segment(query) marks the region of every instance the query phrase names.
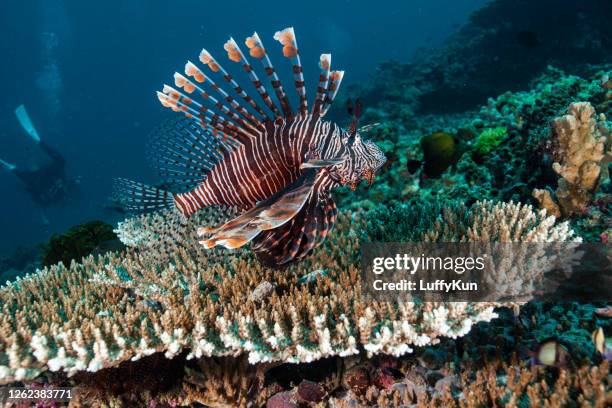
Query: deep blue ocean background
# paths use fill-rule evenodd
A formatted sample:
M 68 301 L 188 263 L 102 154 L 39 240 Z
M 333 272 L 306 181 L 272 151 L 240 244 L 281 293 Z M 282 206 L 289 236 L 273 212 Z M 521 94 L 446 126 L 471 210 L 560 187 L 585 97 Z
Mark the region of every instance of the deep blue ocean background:
M 104 205 L 110 193 L 113 178 L 123 176 L 142 181 L 154 181 L 155 175 L 146 162 L 145 147 L 148 133 L 171 114 L 160 106 L 154 94 L 166 82 L 171 82 L 174 70 L 182 71 L 186 59 L 196 60 L 202 47 L 206 47 L 233 73 L 238 65 L 227 62 L 222 46 L 231 34 L 242 45 L 245 37 L 257 29 L 280 73 L 290 76 L 289 64 L 281 57 L 280 46 L 272 38 L 274 32 L 289 26 L 295 26 L 309 92 L 316 86 L 318 55 L 323 52 L 333 52 L 332 67 L 346 69 L 345 84 L 367 81 L 380 62 L 388 60 L 408 62 L 418 48 L 436 48 L 465 22 L 470 13 L 484 4 L 486 0 L 340 1 L 233 1 L 219 2 L 196 0 L 179 1 L 117 0 L 95 2 L 72 0 L 7 0 L 0 3 L 0 41 L 2 90 L 0 102 L 0 158 L 22 167 L 31 167 L 48 160 L 21 128 L 13 111 L 20 103 L 25 105 L 42 138 L 61 151 L 67 160 L 68 177 L 80 180 L 80 192 L 65 203 L 42 210 L 33 203 L 19 180 L 6 170 L 0 170 L 0 254 L 11 252 L 17 247 L 47 241 L 51 234 L 61 232 L 73 225 L 94 219 L 116 222 L 121 216 L 105 209 Z

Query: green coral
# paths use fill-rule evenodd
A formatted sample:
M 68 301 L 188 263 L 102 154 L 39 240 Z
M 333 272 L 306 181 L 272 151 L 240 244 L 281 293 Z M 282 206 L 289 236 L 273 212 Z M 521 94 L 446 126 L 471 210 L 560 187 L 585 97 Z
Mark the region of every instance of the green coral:
M 506 127 L 496 127 L 494 128 L 489 128 L 482 131 L 474 143 L 474 147 L 477 153 L 481 155 L 486 155 L 499 146 L 506 137 L 508 135 Z
M 112 226 L 101 221 L 93 221 L 70 228 L 66 233 L 59 235 L 53 235 L 48 243 L 44 245 L 43 262 L 43 266 L 50 266 L 61 262 L 65 265 L 69 265 L 72 260 L 78 260 L 94 252 L 102 245 L 117 240 Z
M 447 201 L 437 200 L 437 201 L 408 204 L 409 203 L 397 203 L 386 206 L 379 206 L 370 212 L 367 221 L 365 230 L 362 236 L 362 240 L 369 240 L 375 242 L 410 242 L 422 240 L 422 235 L 434 228 L 437 222 L 442 222 L 444 213 L 453 213 L 460 223 L 464 223 L 467 219 L 467 209 L 465 205 L 457 201 Z

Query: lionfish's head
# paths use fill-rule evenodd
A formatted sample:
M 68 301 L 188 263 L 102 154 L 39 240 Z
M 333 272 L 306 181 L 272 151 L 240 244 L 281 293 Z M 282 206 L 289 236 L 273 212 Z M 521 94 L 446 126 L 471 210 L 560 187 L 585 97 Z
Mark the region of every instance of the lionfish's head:
M 386 161 L 386 157 L 380 148 L 373 141 L 365 139 L 356 131 L 351 134 L 349 131 L 343 139 L 345 146 L 343 155 L 344 161 L 333 168 L 337 180 L 343 185 L 347 185 L 354 191 L 361 180 L 365 180 L 372 185 L 376 172 L 383 166 Z

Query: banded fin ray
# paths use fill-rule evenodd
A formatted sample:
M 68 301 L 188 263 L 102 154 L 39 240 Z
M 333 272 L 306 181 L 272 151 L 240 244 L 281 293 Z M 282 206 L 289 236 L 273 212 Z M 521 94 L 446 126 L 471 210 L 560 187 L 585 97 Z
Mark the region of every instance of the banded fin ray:
M 202 128 L 209 130 L 216 135 L 220 135 L 225 141 L 229 141 L 233 140 L 240 143 L 244 143 L 249 139 L 255 136 L 243 127 L 237 125 L 226 117 L 217 113 L 210 109 L 169 85 L 163 85 L 163 92 L 158 92 L 158 98 L 164 106 L 168 107 L 177 112 L 184 112 L 185 116 L 191 119 L 195 118 Z
M 325 115 L 331 106 L 337 94 L 344 75 L 344 71 L 332 71 L 330 75 L 330 80 L 327 91 L 323 106 L 321 110 L 321 116 Z
M 305 258 L 318 246 L 323 242 L 334 224 L 337 216 L 337 208 L 331 195 L 325 192 L 315 186 L 308 200 L 297 215 L 289 222 L 276 229 L 265 231 L 253 240 L 253 249 L 260 261 L 269 265 L 282 265 Z
M 319 61 L 320 72 L 319 76 L 319 80 L 315 99 L 312 112 L 313 116 L 321 116 L 321 110 L 326 99 L 328 89 L 331 65 L 331 54 L 321 54 Z
M 290 120 L 294 116 L 290 105 L 288 97 L 277 74 L 273 65 L 257 32 L 254 32 L 252 36 L 246 39 L 245 43 L 249 49 L 249 53 L 251 57 L 258 59 L 261 63 L 273 89 L 280 103 L 283 114 L 286 120 Z
M 259 119 L 257 118 L 245 108 L 214 81 L 210 77 L 209 75 L 205 75 L 199 67 L 194 63 L 190 61 L 187 61 L 184 71 L 187 76 L 193 78 L 197 83 L 201 83 L 215 91 L 223 100 L 229 104 L 233 112 L 237 113 L 249 123 L 249 127 L 259 127 Z M 216 105 L 217 103 L 216 98 L 211 98 L 210 93 L 204 91 L 199 94 L 205 99 L 209 99 Z
M 202 129 L 193 122 L 183 118 L 169 120 L 152 133 L 150 139 L 148 156 L 162 178 L 168 184 L 189 188 L 193 188 L 204 180 L 207 174 L 215 165 L 232 151 L 233 147 L 226 144 L 210 133 Z
M 305 84 L 301 62 L 298 48 L 295 33 L 293 27 L 289 27 L 274 34 L 274 39 L 280 42 L 283 46 L 283 55 L 286 57 L 291 59 L 294 78 L 294 84 L 299 97 L 299 111 L 302 117 L 306 116 L 308 111 Z
M 226 82 L 228 82 L 235 92 L 237 94 L 251 106 L 260 116 L 260 122 L 270 119 L 266 113 L 243 89 L 223 67 L 218 62 L 212 55 L 212 54 L 205 49 L 203 49 L 200 54 L 200 61 L 205 64 L 214 72 L 220 72 Z
M 266 105 L 274 114 L 275 119 L 283 116 L 270 97 L 267 91 L 240 48 L 233 38 L 231 38 L 225 43 L 224 48 L 228 54 L 229 59 L 235 62 L 242 64 L 243 68 L 248 75 L 251 82 Z
M 143 212 L 154 211 L 172 207 L 174 202 L 172 193 L 164 189 L 138 182 L 122 178 L 114 179 L 112 199 L 120 204 L 126 211 Z
M 306 172 L 291 185 L 285 189 L 258 204 L 252 209 L 212 231 L 206 230 L 198 230 L 199 235 L 213 233 L 211 237 L 201 242 L 205 247 L 210 248 L 219 245 L 229 249 L 239 248 L 250 242 L 263 231 L 275 229 L 281 226 L 293 218 L 302 208 L 311 194 L 316 175 L 315 171 L 311 170 Z
M 210 94 L 196 83 L 195 83 L 180 73 L 176 72 L 174 75 L 175 84 L 178 88 L 182 88 L 187 94 L 193 94 L 196 90 L 202 98 L 207 101 L 216 109 L 220 112 L 220 114 L 212 109 L 199 103 L 196 104 L 200 109 L 200 114 L 204 110 L 211 112 L 214 115 L 218 115 L 218 119 L 224 119 L 229 122 L 230 120 L 235 122 L 242 127 L 244 132 L 253 135 L 257 132 L 254 125 L 248 121 L 251 118 L 243 113 L 246 111 L 239 110 L 239 106 L 237 109 L 232 106 L 228 106 Z M 189 61 L 186 66 L 186 72 L 190 72 L 187 66 L 191 63 Z

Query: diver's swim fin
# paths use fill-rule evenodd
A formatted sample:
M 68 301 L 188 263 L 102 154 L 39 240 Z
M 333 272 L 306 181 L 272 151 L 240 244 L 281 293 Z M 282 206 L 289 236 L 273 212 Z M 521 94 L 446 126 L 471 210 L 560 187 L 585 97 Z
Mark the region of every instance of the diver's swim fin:
M 12 171 L 16 169 L 16 166 L 1 159 L 0 160 L 0 164 L 1 164 L 7 169 L 10 171 Z
M 24 105 L 21 105 L 16 108 L 15 113 L 20 123 L 23 128 L 36 142 L 40 142 L 41 140 L 36 129 L 33 124 L 26 110 Z

